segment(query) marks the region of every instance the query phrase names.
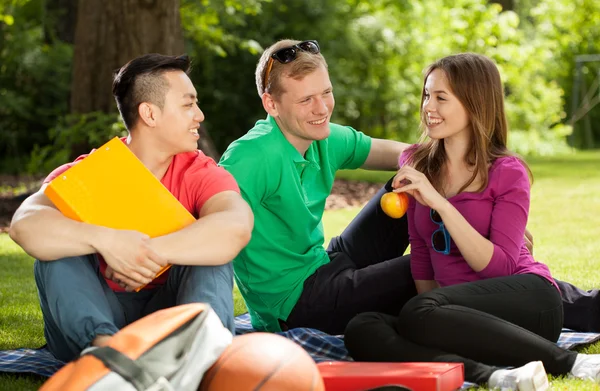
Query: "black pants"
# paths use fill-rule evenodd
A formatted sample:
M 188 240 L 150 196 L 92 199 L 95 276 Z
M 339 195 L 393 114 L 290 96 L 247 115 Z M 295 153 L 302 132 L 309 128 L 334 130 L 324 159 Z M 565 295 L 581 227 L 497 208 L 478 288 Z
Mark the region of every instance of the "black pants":
M 560 334 L 563 322 L 563 314 L 560 293 L 550 282 L 536 275 L 526 274 L 477 281 L 436 289 L 413 298 L 402 309 L 399 316 L 392 316 L 379 313 L 362 313 L 351 321 L 346 329 L 345 342 L 351 356 L 357 361 L 408 362 L 414 361 L 437 362 L 462 362 L 465 366 L 465 380 L 477 383 L 486 383 L 494 370 L 501 366 L 521 366 L 532 361 L 542 360 L 547 371 L 555 375 L 566 374 L 572 369 L 577 353 L 560 348 L 555 344 Z
M 580 289 L 564 281 L 555 280 L 559 287 L 561 292 L 564 310 L 564 327 L 578 331 L 600 333 L 600 291 L 597 289 L 586 291 Z
M 385 214 L 378 203 L 381 195 L 388 190 L 382 188 L 351 222 L 341 235 L 332 239 L 327 250 L 331 259 L 330 263 L 323 265 L 305 281 L 303 292 L 288 318 L 281 322 L 282 328 L 307 327 L 315 328 L 331 334 L 342 334 L 347 324 L 356 314 L 369 311 L 375 311 L 397 315 L 404 304 L 417 294 L 410 270 L 410 257 L 403 255 L 409 245 L 407 218 L 393 219 Z
M 327 250 L 330 254 L 331 262 L 321 267 L 305 281 L 303 293 L 286 321 L 281 323 L 283 329 L 298 327 L 313 327 L 332 334 L 341 334 L 352 317 L 361 312 L 377 311 L 396 316 L 404 304 L 417 293 L 410 271 L 409 256 L 402 257 L 408 246 L 408 228 L 406 216 L 401 219 L 392 219 L 383 212 L 378 201 L 384 193 L 391 190 L 391 179 L 365 206 L 339 237 L 332 238 Z M 600 332 L 600 296 L 598 290 L 585 292 L 565 282 L 556 281 L 561 290 L 565 315 L 564 327 L 579 331 L 591 331 Z

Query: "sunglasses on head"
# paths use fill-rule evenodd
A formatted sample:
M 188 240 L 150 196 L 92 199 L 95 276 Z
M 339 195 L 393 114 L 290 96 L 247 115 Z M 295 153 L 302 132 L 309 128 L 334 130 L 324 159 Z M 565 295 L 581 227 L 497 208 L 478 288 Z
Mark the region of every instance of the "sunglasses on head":
M 263 89 L 265 89 L 268 84 L 269 76 L 273 65 L 273 61 L 276 60 L 282 64 L 286 64 L 291 62 L 295 60 L 299 51 L 307 52 L 312 54 L 316 54 L 320 53 L 320 48 L 318 42 L 315 40 L 307 40 L 291 46 L 280 49 L 274 52 L 270 57 L 266 68 L 265 75 L 263 83 Z
M 433 249 L 437 252 L 446 255 L 450 254 L 451 237 L 445 226 L 441 217 L 438 212 L 431 208 L 430 215 L 431 221 L 438 225 L 439 227 L 437 230 L 433 232 L 431 239 Z

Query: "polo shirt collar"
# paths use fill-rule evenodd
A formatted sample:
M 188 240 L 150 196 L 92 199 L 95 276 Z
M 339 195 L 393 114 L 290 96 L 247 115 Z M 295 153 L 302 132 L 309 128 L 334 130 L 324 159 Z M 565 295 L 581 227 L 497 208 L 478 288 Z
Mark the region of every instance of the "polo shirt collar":
M 271 125 L 273 129 L 280 141 L 285 147 L 293 158 L 294 163 L 298 166 L 306 165 L 308 164 L 318 169 L 320 169 L 319 163 L 316 161 L 315 142 L 313 141 L 310 145 L 306 152 L 305 157 L 303 157 L 293 145 L 286 139 L 273 116 L 267 115 L 267 120 Z

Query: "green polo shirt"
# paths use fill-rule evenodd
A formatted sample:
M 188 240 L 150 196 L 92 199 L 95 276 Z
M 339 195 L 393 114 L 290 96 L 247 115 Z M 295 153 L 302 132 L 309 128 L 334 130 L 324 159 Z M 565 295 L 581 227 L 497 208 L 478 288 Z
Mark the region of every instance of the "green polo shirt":
M 259 330 L 280 331 L 278 319 L 286 320 L 301 294 L 305 279 L 314 273 L 317 268 L 330 261 L 324 247 L 324 234 L 322 220 L 326 199 L 331 191 L 336 171 L 340 169 L 355 169 L 364 164 L 371 147 L 371 138 L 351 128 L 335 124 L 330 125 L 331 133 L 327 139 L 313 142 L 303 157 L 284 137 L 274 119 L 268 115 L 267 120 L 261 120 L 244 136 L 232 143 L 224 153 L 219 164 L 232 174 L 238 183 L 243 197 L 251 206 L 255 219 L 254 229 L 249 243 L 234 260 L 235 279 L 250 312 L 253 327 Z

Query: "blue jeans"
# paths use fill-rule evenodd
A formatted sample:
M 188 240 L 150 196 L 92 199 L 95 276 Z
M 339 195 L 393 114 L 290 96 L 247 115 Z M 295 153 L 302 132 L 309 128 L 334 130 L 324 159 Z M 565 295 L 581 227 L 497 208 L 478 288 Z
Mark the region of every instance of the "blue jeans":
M 234 332 L 233 306 L 233 273 L 231 263 L 220 266 L 172 266 L 165 286 L 156 289 L 137 292 L 113 292 L 100 273 L 98 259 L 94 254 L 51 261 L 35 261 L 34 273 L 44 320 L 44 332 L 49 350 L 60 360 L 67 362 L 75 358 L 98 335 L 113 335 L 121 328 L 155 311 L 177 305 L 198 302 L 208 303 L 217 314 L 225 326 Z

